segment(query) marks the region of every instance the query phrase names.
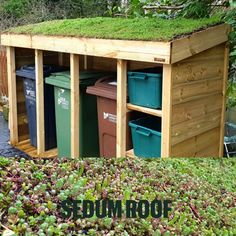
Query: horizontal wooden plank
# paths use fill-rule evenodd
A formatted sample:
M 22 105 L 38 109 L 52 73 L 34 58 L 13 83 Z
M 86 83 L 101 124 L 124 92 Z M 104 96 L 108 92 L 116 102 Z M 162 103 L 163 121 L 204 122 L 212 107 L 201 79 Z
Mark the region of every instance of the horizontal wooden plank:
M 46 159 L 51 158 L 55 158 L 58 154 L 58 153 L 57 149 L 52 149 L 47 151 L 40 155 L 37 154 L 37 149 L 30 144 L 30 140 L 29 139 L 18 143 L 19 144 L 14 145 L 14 147 L 29 155 L 30 157 L 35 158 L 44 158 Z
M 167 64 L 170 62 L 170 42 L 156 42 L 142 41 L 120 40 L 94 39 L 84 38 L 66 37 L 44 36 L 35 35 L 35 36 L 26 35 L 8 34 L 1 34 L 1 45 L 8 46 L 19 47 L 36 49 L 69 53 L 95 56 L 139 61 L 154 62 L 158 63 Z
M 200 134 L 217 127 L 220 125 L 221 117 L 221 109 L 218 110 L 213 112 L 209 114 L 207 114 L 198 118 L 181 123 L 172 126 L 172 146 Z
M 230 31 L 230 27 L 226 24 L 222 24 L 220 25 L 208 28 L 206 30 L 200 31 L 185 37 L 172 41 L 171 63 L 175 63 L 184 59 L 190 57 L 203 51 L 208 49 L 225 42 L 228 41 L 228 35 Z
M 211 94 L 218 93 L 222 92 L 223 80 L 222 78 L 214 78 L 210 79 L 201 81 L 195 81 L 182 84 L 174 85 L 173 88 L 172 92 L 173 100 L 173 105 L 186 102 L 189 101 L 202 98 L 202 97 L 207 96 Z
M 214 142 L 216 143 L 213 143 L 207 147 L 207 148 L 196 153 L 196 157 L 219 157 L 219 142 Z
M 215 156 L 219 156 L 217 155 L 218 153 L 217 152 L 219 148 L 220 132 L 220 128 L 218 127 L 211 130 L 196 136 L 177 144 L 172 147 L 172 156 L 175 157 L 193 157 L 202 156 L 204 151 L 205 152 L 211 146 L 215 154 Z
M 196 55 L 186 59 L 177 63 L 173 64 L 172 68 L 173 72 L 173 84 L 177 84 L 194 81 L 203 80 L 216 77 L 216 78 L 219 77 L 223 78 L 224 64 L 224 43 L 222 46 L 222 44 L 207 50 Z
M 172 125 L 173 125 L 200 117 L 204 115 L 209 114 L 214 111 L 218 110 L 222 108 L 222 99 L 223 97 L 221 93 L 210 96 L 206 96 L 206 97 L 179 104 L 174 105 L 172 108 Z
M 159 117 L 162 117 L 162 111 L 160 110 L 148 108 L 135 105 L 128 103 L 127 106 L 128 109 L 131 110 L 142 112 L 148 114 Z

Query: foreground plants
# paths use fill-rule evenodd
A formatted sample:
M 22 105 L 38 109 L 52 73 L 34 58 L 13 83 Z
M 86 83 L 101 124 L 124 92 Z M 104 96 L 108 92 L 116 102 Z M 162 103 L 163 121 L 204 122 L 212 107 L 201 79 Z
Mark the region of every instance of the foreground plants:
M 14 231 L 18 235 L 141 235 L 236 235 L 236 195 L 235 191 L 236 187 L 236 161 L 232 160 L 208 159 L 187 159 L 155 160 L 150 161 L 123 159 L 89 159 L 53 161 L 37 161 L 19 160 L 0 158 L 0 233 L 7 229 Z M 149 217 L 145 219 L 108 218 L 102 219 L 95 218 L 75 220 L 62 218 L 60 205 L 62 201 L 69 198 L 76 200 L 89 200 L 93 201 L 102 199 L 123 200 L 139 200 L 143 199 L 151 201 L 155 199 L 163 200 L 171 199 L 173 203 L 172 210 L 167 219 L 163 218 L 156 219 Z

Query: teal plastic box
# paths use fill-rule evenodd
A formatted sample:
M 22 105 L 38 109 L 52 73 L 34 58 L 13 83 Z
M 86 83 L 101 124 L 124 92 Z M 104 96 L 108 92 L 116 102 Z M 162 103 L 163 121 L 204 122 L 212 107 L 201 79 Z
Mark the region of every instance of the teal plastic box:
M 132 138 L 134 151 L 135 156 L 146 158 L 160 158 L 161 156 L 161 119 L 157 117 L 144 117 L 146 118 L 142 118 L 132 121 L 129 122 L 129 126 L 131 127 Z
M 151 69 L 153 68 L 141 71 L 128 72 L 128 90 L 129 102 L 132 104 L 150 108 L 157 109 L 161 109 L 162 105 L 162 70 L 158 69 Z

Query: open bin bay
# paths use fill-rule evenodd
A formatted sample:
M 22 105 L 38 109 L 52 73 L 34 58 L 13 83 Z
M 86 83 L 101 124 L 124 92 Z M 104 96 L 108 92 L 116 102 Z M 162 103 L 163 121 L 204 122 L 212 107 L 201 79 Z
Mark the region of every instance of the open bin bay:
M 80 130 L 80 157 L 99 157 L 98 125 L 97 116 L 97 110 L 96 97 L 86 94 L 86 88 L 90 85 L 94 85 L 97 80 L 102 77 L 109 74 L 105 72 L 89 71 L 80 72 Z M 71 157 L 71 99 L 70 88 L 71 90 L 70 82 L 70 72 L 68 71 L 58 73 L 53 73 L 50 77 L 46 78 L 46 83 L 54 86 L 55 100 L 56 122 L 57 139 L 58 155 L 60 157 Z
M 24 93 L 26 104 L 26 109 L 27 113 L 29 130 L 30 140 L 31 145 L 37 147 L 37 135 L 36 112 L 36 100 L 35 65 L 27 65 L 23 66 L 15 72 L 18 77 L 23 79 L 24 89 Z M 54 94 L 53 87 L 49 85 L 44 83 L 44 104 L 45 112 L 44 116 L 45 130 L 45 149 L 48 150 L 57 147 L 56 138 L 56 127 L 55 123 L 54 100 Z M 44 78 L 50 75 L 51 73 L 65 70 L 67 68 L 53 65 L 43 65 Z
M 97 97 L 98 114 L 99 132 L 100 156 L 105 157 L 116 157 L 116 134 L 117 112 L 117 82 L 116 77 L 112 76 L 108 76 L 98 80 L 94 86 L 90 86 L 86 89 L 88 94 L 96 95 Z M 126 148 L 128 151 L 132 146 L 131 135 L 127 122 L 126 143 Z M 127 120 L 129 121 L 137 115 L 132 112 L 127 112 Z

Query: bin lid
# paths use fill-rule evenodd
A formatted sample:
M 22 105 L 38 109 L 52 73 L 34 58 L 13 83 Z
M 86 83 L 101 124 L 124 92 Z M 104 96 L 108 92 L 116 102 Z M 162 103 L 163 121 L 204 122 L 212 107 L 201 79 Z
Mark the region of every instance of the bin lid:
M 31 79 L 35 80 L 35 65 L 33 64 L 31 65 L 27 65 L 23 66 L 18 70 L 16 70 L 16 75 L 22 77 Z M 50 74 L 55 72 L 68 70 L 68 67 L 59 66 L 55 65 L 43 65 L 44 77 L 46 77 L 50 75 Z
M 132 71 L 128 71 L 128 76 L 144 75 L 147 75 L 158 78 L 162 77 L 163 70 L 162 67 L 153 67 L 155 68 L 150 68 L 140 69 Z
M 70 75 L 70 71 L 65 71 L 61 72 L 53 73 L 48 77 L 46 79 L 46 83 L 49 84 L 59 87 L 68 89 L 72 88 L 70 86 L 70 82 L 71 78 Z M 80 74 L 80 85 L 83 85 L 81 86 L 86 87 L 90 85 L 94 85 L 97 80 L 105 75 L 109 74 L 108 72 L 98 71 L 81 71 Z
M 94 86 L 88 86 L 86 92 L 89 94 L 95 95 L 97 96 L 106 98 L 114 100 L 118 99 L 117 98 L 117 80 L 115 76 L 107 76 L 100 79 L 96 82 Z

